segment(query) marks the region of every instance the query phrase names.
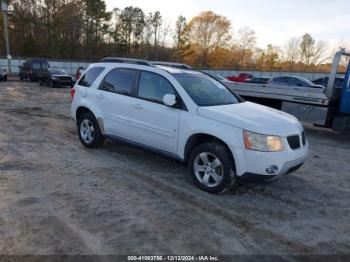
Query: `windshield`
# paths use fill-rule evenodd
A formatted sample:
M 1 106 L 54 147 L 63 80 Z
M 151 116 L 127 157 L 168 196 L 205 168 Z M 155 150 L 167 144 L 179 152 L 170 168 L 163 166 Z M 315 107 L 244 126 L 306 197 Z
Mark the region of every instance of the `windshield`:
M 57 69 L 53 69 L 55 70 L 50 70 L 51 74 L 54 75 L 66 75 L 67 73 L 63 70 Z
M 209 76 L 202 74 L 193 74 L 182 73 L 178 74 L 172 74 L 182 86 L 192 99 L 198 106 L 216 106 L 220 105 L 235 104 L 239 102 L 235 95 L 230 92 L 226 87 L 219 82 Z

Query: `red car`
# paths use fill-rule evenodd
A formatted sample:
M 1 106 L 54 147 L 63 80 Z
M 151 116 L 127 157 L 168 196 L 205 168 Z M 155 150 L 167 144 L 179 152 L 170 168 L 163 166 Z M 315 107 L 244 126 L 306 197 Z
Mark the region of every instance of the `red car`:
M 228 80 L 236 82 L 245 82 L 253 78 L 254 76 L 252 74 L 246 73 L 241 73 L 237 76 L 231 76 L 227 77 Z

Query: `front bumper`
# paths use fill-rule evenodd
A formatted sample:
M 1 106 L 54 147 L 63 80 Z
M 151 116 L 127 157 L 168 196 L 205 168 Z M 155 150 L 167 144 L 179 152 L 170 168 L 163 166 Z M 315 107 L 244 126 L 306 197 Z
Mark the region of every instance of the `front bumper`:
M 271 181 L 279 178 L 280 177 L 293 172 L 300 168 L 306 160 L 309 152 L 309 146 L 308 141 L 305 146 L 301 146 L 299 149 L 295 150 L 288 148 L 284 151 L 280 152 L 262 152 L 254 151 L 243 149 L 239 149 L 234 152 L 236 152 L 235 156 L 237 176 L 245 180 L 254 180 Z M 268 170 L 271 166 L 275 167 L 275 172 L 272 173 Z
M 53 81 L 56 86 L 70 86 L 70 87 L 74 85 L 76 83 L 73 81 L 68 81 L 70 82 L 67 81 L 59 80 L 55 80 Z

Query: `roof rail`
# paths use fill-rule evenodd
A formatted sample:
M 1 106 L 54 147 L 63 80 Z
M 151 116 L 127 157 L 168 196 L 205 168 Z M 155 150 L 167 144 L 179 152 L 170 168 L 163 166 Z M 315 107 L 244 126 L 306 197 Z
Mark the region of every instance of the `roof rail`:
M 190 66 L 186 64 L 180 63 L 171 62 L 157 61 L 151 61 L 150 63 L 154 65 L 159 65 L 164 66 L 175 67 L 173 68 L 184 69 L 190 70 L 194 69 Z
M 105 63 L 122 63 L 135 64 L 149 66 L 154 66 L 151 63 L 145 60 L 137 59 L 126 58 L 110 57 L 106 57 L 108 58 L 104 58 L 99 61 L 100 63 L 104 62 Z

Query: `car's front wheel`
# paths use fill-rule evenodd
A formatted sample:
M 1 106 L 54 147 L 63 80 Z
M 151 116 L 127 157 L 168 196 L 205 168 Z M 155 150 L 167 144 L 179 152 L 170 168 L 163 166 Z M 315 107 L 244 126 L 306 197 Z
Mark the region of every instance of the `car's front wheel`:
M 91 148 L 96 148 L 100 147 L 103 143 L 104 142 L 104 138 L 101 132 L 97 121 L 92 113 L 84 113 L 79 119 L 77 124 L 78 126 L 78 132 L 80 140 L 84 146 Z
M 191 176 L 195 184 L 201 189 L 207 192 L 216 194 L 224 192 L 232 188 L 236 181 L 236 177 L 234 165 L 234 162 L 230 153 L 226 147 L 222 144 L 217 142 L 213 142 L 209 143 L 205 143 L 198 146 L 194 149 L 190 155 L 188 164 L 190 170 Z

